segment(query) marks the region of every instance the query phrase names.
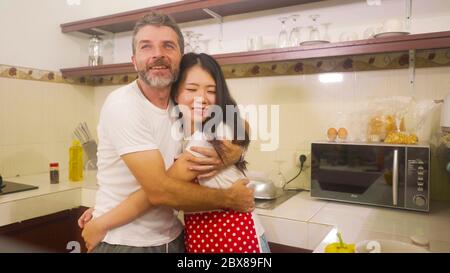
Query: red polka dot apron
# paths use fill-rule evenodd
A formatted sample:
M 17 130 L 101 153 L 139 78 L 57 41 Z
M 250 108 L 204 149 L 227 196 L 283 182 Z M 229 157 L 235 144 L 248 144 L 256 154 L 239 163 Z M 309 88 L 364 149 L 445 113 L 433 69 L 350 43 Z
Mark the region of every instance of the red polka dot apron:
M 211 212 L 186 213 L 184 217 L 185 223 L 185 245 L 187 253 L 260 253 L 259 245 L 254 223 L 251 213 L 244 213 L 233 211 L 209 211 Z

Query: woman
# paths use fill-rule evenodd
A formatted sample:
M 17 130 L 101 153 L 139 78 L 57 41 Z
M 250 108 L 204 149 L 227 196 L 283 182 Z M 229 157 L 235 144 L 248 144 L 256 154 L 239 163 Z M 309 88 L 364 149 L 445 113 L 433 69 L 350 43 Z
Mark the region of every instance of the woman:
M 246 162 L 241 161 L 223 170 L 214 177 L 207 179 L 196 179 L 199 173 L 188 169 L 186 157 L 190 153 L 196 154 L 190 150 L 191 146 L 213 147 L 222 159 L 225 157 L 220 140 L 225 139 L 232 140 L 232 143 L 247 148 L 250 142 L 248 128 L 244 128 L 244 123 L 240 118 L 239 114 L 228 117 L 227 112 L 227 105 L 236 108 L 236 104 L 229 92 L 223 74 L 219 65 L 210 55 L 189 53 L 182 58 L 180 66 L 180 78 L 172 87 L 171 97 L 178 105 L 180 120 L 183 125 L 183 133 L 190 139 L 185 143 L 186 150 L 175 162 L 168 171 L 168 175 L 189 182 L 195 181 L 206 187 L 225 188 L 230 187 L 235 180 L 244 177 Z M 185 244 L 187 252 L 209 252 L 213 253 L 238 252 L 269 252 L 268 246 L 263 234 L 263 230 L 257 218 L 255 213 L 245 213 L 229 211 L 216 211 L 185 213 Z M 152 208 L 144 192 L 141 190 L 136 192 L 114 209 L 87 224 L 83 233 L 89 251 L 104 238 L 107 230 L 98 229 L 99 226 L 105 226 L 111 229 L 116 227 L 108 225 L 114 217 L 116 223 L 118 218 L 125 223 L 137 217 L 136 210 L 140 213 Z M 103 225 L 97 225 L 100 221 Z

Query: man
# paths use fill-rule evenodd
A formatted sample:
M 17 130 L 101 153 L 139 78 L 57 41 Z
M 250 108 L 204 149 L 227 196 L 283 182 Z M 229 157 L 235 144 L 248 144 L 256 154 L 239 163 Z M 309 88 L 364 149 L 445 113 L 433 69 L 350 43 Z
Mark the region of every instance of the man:
M 150 14 L 138 21 L 133 32 L 133 51 L 132 62 L 138 74 L 138 80 L 111 93 L 105 102 L 101 111 L 98 128 L 99 143 L 98 152 L 98 172 L 97 177 L 99 185 L 94 213 L 94 219 L 116 207 L 131 194 L 142 188 L 153 208 L 130 223 L 115 223 L 113 230 L 103 227 L 107 232 L 103 242 L 93 251 L 98 252 L 184 252 L 183 227 L 174 212 L 173 208 L 188 211 L 199 211 L 226 208 L 242 211 L 250 211 L 254 208 L 253 192 L 245 186 L 249 182 L 244 180 L 238 181 L 230 189 L 220 190 L 203 187 L 193 183 L 182 182 L 167 176 L 166 169 L 173 163 L 175 156 L 181 151 L 181 143 L 171 136 L 172 121 L 169 112 L 173 104 L 169 98 L 171 84 L 176 80 L 183 51 L 183 37 L 176 23 L 167 16 L 159 14 Z M 192 158 L 192 170 L 203 171 L 206 176 L 214 175 L 218 170 L 224 167 L 214 150 L 203 148 L 191 149 L 202 154 L 207 158 Z M 230 161 L 225 165 L 230 165 L 237 161 L 241 153 L 240 148 L 225 142 L 224 146 L 228 150 Z

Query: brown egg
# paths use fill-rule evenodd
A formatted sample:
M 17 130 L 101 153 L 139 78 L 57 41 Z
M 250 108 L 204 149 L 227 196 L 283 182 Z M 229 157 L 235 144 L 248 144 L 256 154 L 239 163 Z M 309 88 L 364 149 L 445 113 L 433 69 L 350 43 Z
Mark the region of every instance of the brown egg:
M 329 128 L 327 132 L 327 136 L 329 141 L 334 141 L 336 138 L 338 133 L 336 129 L 334 128 Z
M 348 134 L 347 130 L 344 128 L 339 128 L 338 133 L 338 137 L 343 140 L 345 140 L 347 138 Z

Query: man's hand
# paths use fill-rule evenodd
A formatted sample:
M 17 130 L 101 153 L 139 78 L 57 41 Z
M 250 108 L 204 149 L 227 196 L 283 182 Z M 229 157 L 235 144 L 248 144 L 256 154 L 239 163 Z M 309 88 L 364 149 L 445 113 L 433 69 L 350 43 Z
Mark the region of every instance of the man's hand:
M 106 235 L 107 231 L 105 228 L 104 229 L 98 220 L 95 219 L 88 222 L 90 223 L 86 223 L 82 233 L 82 236 L 85 242 L 88 253 L 92 251 L 103 239 Z
M 221 160 L 214 148 L 198 147 L 191 147 L 191 151 L 197 152 L 201 154 L 206 157 L 198 157 L 188 152 L 186 154 L 187 161 L 190 163 L 189 169 L 190 171 L 201 172 L 197 177 L 199 179 L 203 179 L 210 178 L 216 175 L 220 170 L 224 168 L 224 165 Z
M 227 208 L 242 212 L 249 212 L 253 211 L 255 206 L 254 195 L 254 191 L 246 186 L 250 181 L 247 179 L 240 179 L 233 184 L 230 188 L 226 190 L 226 193 L 229 198 L 226 200 Z
M 222 161 L 214 148 L 198 147 L 191 147 L 191 151 L 197 152 L 201 154 L 206 157 L 198 157 L 192 156 L 188 157 L 188 161 L 193 164 L 189 169 L 193 171 L 198 171 L 203 173 L 197 177 L 200 179 L 210 178 L 216 175 L 220 170 L 224 168 L 232 165 L 239 161 L 243 150 L 239 145 L 233 145 L 230 141 L 224 140 L 221 143 L 225 156 L 223 156 L 223 163 Z
M 82 214 L 78 220 L 78 223 L 79 227 L 83 229 L 88 222 L 92 219 L 93 215 L 94 208 L 89 208 Z
M 244 148 L 238 145 L 232 144 L 231 141 L 226 140 L 222 140 L 221 142 L 223 150 L 225 154 L 226 155 L 224 159 L 225 163 L 224 163 L 226 167 L 230 166 L 234 164 L 240 160 L 242 155 L 244 151 Z

